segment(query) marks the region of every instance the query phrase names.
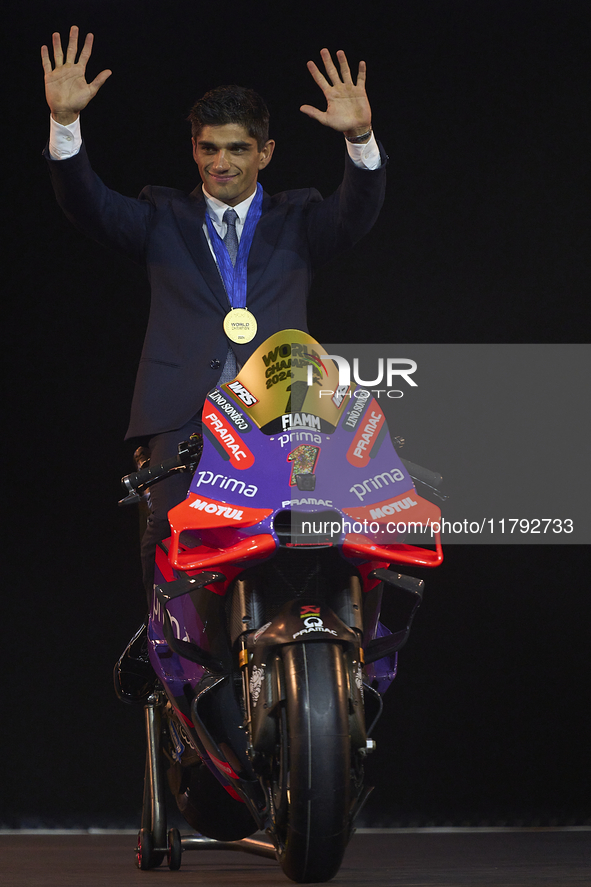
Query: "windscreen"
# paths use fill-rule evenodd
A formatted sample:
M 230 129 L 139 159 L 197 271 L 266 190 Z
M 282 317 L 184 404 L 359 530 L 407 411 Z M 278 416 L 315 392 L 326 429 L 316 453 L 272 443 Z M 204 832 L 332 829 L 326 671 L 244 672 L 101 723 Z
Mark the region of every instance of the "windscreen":
M 329 434 L 335 430 L 341 415 L 350 400 L 346 397 L 349 387 L 339 388 L 339 373 L 334 361 L 322 358 L 326 350 L 306 333 L 296 330 L 283 330 L 271 336 L 253 353 L 234 380 L 221 386 L 241 407 L 248 406 L 248 416 L 265 434 L 274 434 L 286 429 L 286 416 L 290 416 L 289 427 L 311 428 Z

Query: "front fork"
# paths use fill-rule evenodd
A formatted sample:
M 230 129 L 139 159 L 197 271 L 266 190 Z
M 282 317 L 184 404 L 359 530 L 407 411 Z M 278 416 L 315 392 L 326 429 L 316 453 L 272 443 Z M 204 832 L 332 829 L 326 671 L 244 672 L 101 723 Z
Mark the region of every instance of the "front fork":
M 242 635 L 239 640 L 240 644 L 238 659 L 242 682 L 242 686 L 245 714 L 244 724 L 249 740 L 249 748 L 252 748 L 251 735 L 251 701 L 249 677 L 249 654 L 246 641 L 246 636 Z

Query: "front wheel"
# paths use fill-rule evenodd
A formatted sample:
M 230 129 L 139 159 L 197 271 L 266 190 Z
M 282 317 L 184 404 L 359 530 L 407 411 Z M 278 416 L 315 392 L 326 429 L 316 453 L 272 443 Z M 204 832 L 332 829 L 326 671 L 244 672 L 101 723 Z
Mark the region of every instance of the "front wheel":
M 335 875 L 340 867 L 349 836 L 350 778 L 350 749 L 347 677 L 342 648 L 338 644 L 319 642 L 308 643 L 285 646 L 282 650 L 285 680 L 285 716 L 278 721 L 280 758 L 273 790 L 278 818 L 276 823 L 280 845 L 279 858 L 284 873 L 295 882 L 325 882 Z M 287 729 L 287 742 L 282 734 Z

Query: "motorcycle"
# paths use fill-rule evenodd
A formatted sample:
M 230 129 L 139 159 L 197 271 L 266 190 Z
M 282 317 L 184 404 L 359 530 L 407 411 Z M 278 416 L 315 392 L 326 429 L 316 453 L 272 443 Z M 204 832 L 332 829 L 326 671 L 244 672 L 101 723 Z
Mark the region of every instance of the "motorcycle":
M 148 626 L 149 657 L 159 683 L 145 706 L 147 753 L 143 811 L 136 856 L 139 869 L 151 869 L 167 858 L 170 869 L 180 868 L 182 851 L 199 848 L 241 849 L 278 859 L 284 873 L 295 882 L 324 882 L 337 874 L 357 817 L 372 790 L 364 780 L 364 761 L 377 745 L 371 736 L 383 708 L 383 696 L 396 675 L 398 652 L 406 641 L 423 593 L 423 580 L 397 573 L 391 565 L 438 566 L 443 558 L 438 528 L 441 476 L 399 458 L 400 439 L 391 440 L 380 404 L 363 388 L 339 384 L 337 366 L 310 335 L 290 329 L 272 336 L 257 349 L 233 380 L 210 391 L 203 409 L 203 453 L 196 439 L 182 443 L 177 458 L 123 478 L 128 500 L 139 499 L 151 485 L 177 471 L 194 471 L 187 499 L 168 513 L 172 534 L 157 550 L 153 603 Z M 177 829 L 166 830 L 164 771 L 180 812 L 197 835 L 182 837 Z M 390 629 L 379 622 L 383 595 L 389 595 Z M 430 548 L 416 545 L 413 533 L 428 534 Z M 251 836 L 266 831 L 268 841 Z

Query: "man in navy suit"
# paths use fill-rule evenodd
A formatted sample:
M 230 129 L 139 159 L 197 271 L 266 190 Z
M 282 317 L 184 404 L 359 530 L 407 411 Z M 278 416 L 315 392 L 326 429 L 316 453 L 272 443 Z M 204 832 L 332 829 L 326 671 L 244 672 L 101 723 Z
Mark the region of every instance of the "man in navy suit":
M 312 61 L 307 66 L 328 102 L 325 112 L 304 104 L 301 111 L 345 135 L 347 151 L 344 179 L 337 192 L 325 200 L 313 189 L 289 191 L 270 197 L 258 186 L 258 173 L 270 163 L 275 145 L 268 135 L 268 111 L 258 94 L 240 87 L 220 87 L 198 100 L 191 113 L 193 153 L 203 184 L 190 194 L 162 187 L 146 187 L 136 200 L 109 190 L 91 169 L 80 134 L 79 114 L 112 73 L 105 69 L 89 84 L 84 74 L 94 40 L 89 33 L 78 58 L 78 28 L 72 27 L 65 58 L 59 34 L 53 34 L 53 65 L 46 46 L 41 49 L 52 128 L 47 156 L 58 201 L 75 225 L 93 238 L 147 265 L 151 288 L 151 310 L 136 383 L 127 437 L 149 443 L 153 464 L 175 454 L 178 442 L 199 431 L 201 408 L 208 391 L 220 382 L 229 381 L 250 355 L 271 334 L 286 327 L 306 330 L 306 302 L 314 270 L 357 242 L 374 224 L 385 195 L 385 157 L 371 131 L 371 111 L 365 90 L 366 63 L 361 62 L 354 82 L 344 52 L 337 52 L 338 71 L 327 48 L 321 52 L 326 78 Z M 157 542 L 169 534 L 167 512 L 186 495 L 188 479 L 183 474 L 152 487 L 152 511 L 141 547 L 145 582 L 150 599 L 153 580 L 153 554 Z M 256 331 L 248 342 L 227 339 L 224 322 L 233 303 L 232 267 L 223 269 L 231 252 L 234 243 L 232 263 L 248 262 L 243 305 L 256 319 Z

